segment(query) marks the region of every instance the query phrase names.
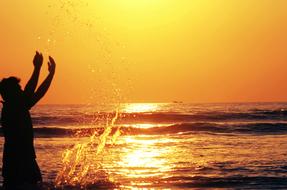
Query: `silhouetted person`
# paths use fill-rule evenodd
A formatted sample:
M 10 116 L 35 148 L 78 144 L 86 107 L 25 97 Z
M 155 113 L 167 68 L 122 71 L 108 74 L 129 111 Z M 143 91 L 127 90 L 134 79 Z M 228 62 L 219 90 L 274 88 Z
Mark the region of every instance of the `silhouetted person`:
M 2 175 L 4 179 L 2 188 L 11 190 L 24 189 L 37 189 L 37 184 L 42 181 L 41 173 L 36 160 L 36 156 L 33 142 L 34 138 L 32 122 L 29 111 L 46 93 L 52 81 L 55 71 L 55 63 L 52 57 L 49 57 L 48 66 L 49 74 L 40 86 L 36 89 L 41 68 L 43 61 L 43 57 L 41 53 L 36 52 L 36 54 L 33 59 L 34 69 L 33 73 L 24 90 L 22 90 L 19 84 L 20 80 L 15 77 L 4 78 L 0 83 L 0 91 L 3 101 L 3 105 L 1 119 L 2 127 L 5 139 L 3 155 L 3 160 Z

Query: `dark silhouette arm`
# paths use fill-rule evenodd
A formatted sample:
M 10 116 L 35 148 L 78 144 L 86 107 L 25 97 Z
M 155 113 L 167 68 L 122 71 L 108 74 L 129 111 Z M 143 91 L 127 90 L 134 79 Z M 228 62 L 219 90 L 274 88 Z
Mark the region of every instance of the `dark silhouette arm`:
M 34 68 L 34 70 L 31 77 L 25 87 L 24 92 L 26 95 L 26 96 L 31 98 L 33 95 L 37 86 L 38 81 L 41 68 L 43 62 L 43 58 L 42 54 L 36 51 L 36 53 L 33 60 Z
M 56 65 L 55 62 L 52 57 L 49 56 L 48 68 L 49 72 L 48 76 L 46 78 L 43 82 L 39 87 L 32 98 L 31 103 L 31 107 L 33 106 L 45 95 L 49 88 L 55 73 L 55 69 Z

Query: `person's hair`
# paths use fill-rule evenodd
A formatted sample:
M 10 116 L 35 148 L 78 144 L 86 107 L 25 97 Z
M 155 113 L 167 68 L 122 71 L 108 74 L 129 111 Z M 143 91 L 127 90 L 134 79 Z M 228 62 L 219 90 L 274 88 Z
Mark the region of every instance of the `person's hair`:
M 0 93 L 4 101 L 9 101 L 9 100 L 14 98 L 15 97 L 15 93 L 19 90 L 19 87 L 21 90 L 20 83 L 20 79 L 16 77 L 7 77 L 9 78 L 4 78 L 0 83 Z

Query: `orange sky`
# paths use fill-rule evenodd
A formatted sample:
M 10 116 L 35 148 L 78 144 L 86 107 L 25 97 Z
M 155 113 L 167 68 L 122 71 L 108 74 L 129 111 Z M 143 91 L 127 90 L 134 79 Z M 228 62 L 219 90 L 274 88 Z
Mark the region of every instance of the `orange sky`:
M 32 71 L 32 58 L 36 49 L 43 51 L 45 55 L 50 54 L 55 57 L 57 64 L 56 76 L 49 92 L 41 103 L 86 103 L 118 101 L 139 102 L 169 102 L 175 100 L 187 102 L 233 102 L 256 101 L 287 101 L 287 1 L 283 0 L 144 0 L 45 0 L 38 1 L 29 0 L 0 1 L 1 44 L 0 69 L 0 78 L 15 75 L 22 79 L 22 85 L 26 83 Z M 45 64 L 41 78 L 47 74 L 47 68 Z

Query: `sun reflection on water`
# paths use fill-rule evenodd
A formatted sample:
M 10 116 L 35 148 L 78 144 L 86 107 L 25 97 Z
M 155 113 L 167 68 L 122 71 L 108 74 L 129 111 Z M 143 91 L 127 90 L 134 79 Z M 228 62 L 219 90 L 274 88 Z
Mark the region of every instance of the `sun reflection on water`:
M 156 144 L 161 143 L 161 140 L 147 139 L 143 136 L 139 137 L 130 137 L 123 138 L 125 142 L 132 145 L 130 148 L 123 149 L 122 159 L 117 163 L 121 168 L 122 175 L 123 175 L 129 178 L 135 179 L 136 182 L 138 178 L 144 178 L 158 176 L 163 176 L 172 168 L 168 163 L 167 156 L 170 152 L 170 149 L 158 145 Z
M 121 111 L 125 113 L 137 113 L 150 112 L 154 112 L 158 110 L 160 106 L 158 103 L 132 103 L 130 104 L 125 104 L 122 109 Z

